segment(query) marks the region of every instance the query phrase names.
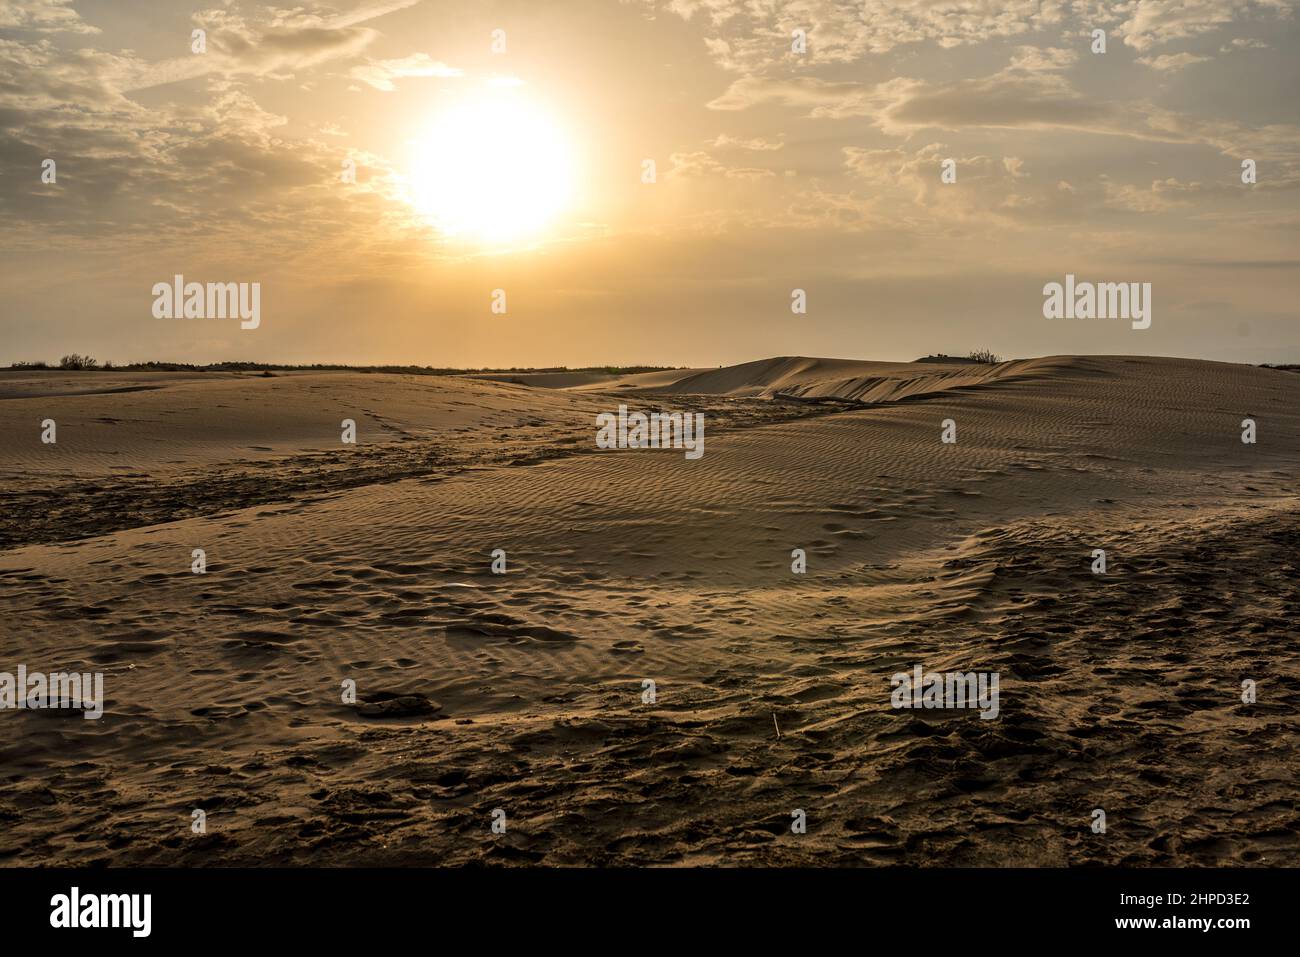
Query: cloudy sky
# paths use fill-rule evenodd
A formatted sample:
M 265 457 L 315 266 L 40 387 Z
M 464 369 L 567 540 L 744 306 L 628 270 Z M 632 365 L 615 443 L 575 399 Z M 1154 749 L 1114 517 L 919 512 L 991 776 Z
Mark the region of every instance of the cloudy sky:
M 624 364 L 714 365 L 787 354 L 903 360 L 985 347 L 1010 357 L 1063 353 L 1146 353 L 1252 361 L 1300 361 L 1300 120 L 1300 23 L 1286 0 L 902 0 L 345 0 L 287 7 L 174 0 L 5 0 L 0 5 L 0 364 L 79 352 L 113 360 L 345 362 L 485 366 Z M 1084 281 L 1152 283 L 1153 324 L 1043 318 L 1043 286 L 1070 273 Z M 180 274 L 188 281 L 261 283 L 261 323 L 154 318 L 152 286 Z M 806 290 L 807 314 L 791 313 L 792 289 Z M 1258 182 L 1242 184 L 1242 160 L 1254 160 Z M 956 183 L 940 181 L 944 160 L 955 160 Z M 491 311 L 496 289 L 505 290 L 506 314 Z M 1106 53 L 1093 53 L 1094 30 L 1105 31 Z M 42 181 L 45 160 L 55 160 L 55 182 Z

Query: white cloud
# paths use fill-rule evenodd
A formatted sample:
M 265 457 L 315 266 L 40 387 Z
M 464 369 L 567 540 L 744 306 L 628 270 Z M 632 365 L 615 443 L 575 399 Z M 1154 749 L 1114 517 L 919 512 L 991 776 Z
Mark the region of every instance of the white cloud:
M 100 33 L 99 29 L 84 22 L 77 11 L 71 8 L 72 0 L 5 0 L 0 6 L 0 29 L 25 30 L 35 32 L 66 32 L 82 34 Z
M 1207 62 L 1213 58 L 1183 52 L 1178 54 L 1163 54 L 1153 57 L 1149 56 L 1137 58 L 1137 62 L 1157 71 L 1169 73 L 1176 72 L 1196 63 Z
M 1113 31 L 1131 48 L 1143 53 L 1168 41 L 1198 36 L 1241 21 L 1290 17 L 1293 0 L 1130 0 L 1120 3 L 1104 3 L 1093 0 L 951 0 L 767 0 L 738 3 L 733 0 L 640 0 L 644 5 L 668 11 L 696 26 L 713 61 L 728 71 L 753 75 L 826 64 L 857 63 L 908 45 L 930 43 L 942 50 L 1050 34 L 1060 36 L 1084 36 L 1099 27 Z M 799 56 L 791 51 L 791 34 L 795 27 L 807 31 L 807 52 Z
M 1162 212 L 1176 207 L 1187 206 L 1188 202 L 1181 194 L 1196 191 L 1200 185 L 1196 183 L 1185 184 L 1173 178 L 1161 181 L 1153 181 L 1150 187 L 1145 189 L 1131 184 L 1117 184 L 1109 180 L 1103 182 L 1105 203 L 1108 207 L 1132 212 L 1149 213 Z
M 207 9 L 194 15 L 193 23 L 206 31 L 207 53 L 192 53 L 142 66 L 135 78 L 122 89 L 139 90 L 210 75 L 228 78 L 243 76 L 265 76 L 277 79 L 290 79 L 298 72 L 330 61 L 358 56 L 380 35 L 374 30 L 357 24 L 400 8 L 396 2 L 357 9 L 349 14 L 327 16 L 300 11 L 260 10 L 250 18 L 231 7 Z
M 716 148 L 725 149 L 730 148 L 757 152 L 776 151 L 784 148 L 784 144 L 778 140 L 771 140 L 761 137 L 756 137 L 747 139 L 734 137 L 726 134 L 721 134 L 708 144 Z
M 709 109 L 725 111 L 739 111 L 761 104 L 772 103 L 801 108 L 811 107 L 810 115 L 825 118 L 837 118 L 868 115 L 873 111 L 874 88 L 855 82 L 831 82 L 809 77 L 792 77 L 780 79 L 767 79 L 756 77 L 746 77 L 734 81 L 724 93 L 707 104 Z
M 1219 52 L 1224 53 L 1231 52 L 1236 50 L 1253 49 L 1269 49 L 1271 45 L 1266 42 L 1255 38 L 1237 37 L 1221 47 Z
M 365 83 L 378 90 L 391 92 L 396 89 L 395 80 L 412 77 L 439 77 L 446 78 L 463 76 L 463 71 L 439 61 L 433 60 L 427 53 L 419 52 L 403 58 L 372 61 L 352 68 L 350 76 Z
M 667 175 L 671 178 L 691 178 L 709 176 L 721 176 L 732 179 L 754 180 L 775 176 L 775 172 L 769 169 L 750 167 L 729 167 L 705 151 L 671 153 L 670 158 L 671 167 Z
M 1285 0 L 1135 0 L 1128 5 L 1129 16 L 1118 28 L 1125 44 L 1139 52 L 1145 52 L 1156 46 L 1175 40 L 1193 37 L 1208 33 L 1234 22 L 1251 18 L 1257 12 L 1279 17 L 1290 17 L 1292 6 Z

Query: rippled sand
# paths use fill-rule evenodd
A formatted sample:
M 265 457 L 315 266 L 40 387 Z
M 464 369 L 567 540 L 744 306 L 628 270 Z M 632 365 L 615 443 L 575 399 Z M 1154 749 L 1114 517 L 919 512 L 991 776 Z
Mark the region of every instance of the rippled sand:
M 625 375 L 454 377 L 363 374 L 0 373 L 0 669 L 104 671 L 107 706 L 99 722 L 60 712 L 1 711 L 0 859 L 7 863 L 218 864 L 446 863 L 844 865 L 1297 864 L 1300 720 L 1300 374 L 1179 358 L 1055 357 L 988 366 L 775 359 L 725 369 Z M 705 456 L 691 462 L 678 450 L 596 450 L 594 415 L 618 407 L 706 413 Z M 889 676 L 913 667 L 998 672 L 1001 713 L 892 710 Z M 358 446 L 339 443 L 342 419 L 357 421 Z M 42 419 L 58 422 L 58 445 L 40 443 Z M 1107 550 L 1107 575 L 1091 574 L 1094 548 Z M 791 834 L 791 810 L 807 812 L 807 834 Z M 207 834 L 190 833 L 194 808 L 207 811 Z M 492 550 L 506 550 L 507 574 L 491 574 Z M 1244 417 L 1257 421 L 1258 442 L 1240 442 Z M 207 574 L 191 573 L 192 549 L 206 551 Z M 942 420 L 954 420 L 958 443 L 940 443 Z M 807 552 L 807 573 L 791 573 L 794 548 Z M 1106 811 L 1106 834 L 1090 829 L 1095 808 Z M 1256 681 L 1256 703 L 1241 701 L 1244 679 Z M 506 812 L 506 834 L 490 830 L 496 808 Z M 340 700 L 350 678 L 359 701 Z

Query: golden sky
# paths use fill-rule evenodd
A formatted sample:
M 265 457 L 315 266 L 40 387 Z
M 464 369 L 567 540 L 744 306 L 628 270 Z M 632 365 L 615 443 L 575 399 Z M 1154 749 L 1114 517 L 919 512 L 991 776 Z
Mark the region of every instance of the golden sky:
M 986 347 L 1005 356 L 1075 353 L 1167 354 L 1259 362 L 1300 361 L 1297 331 L 1300 41 L 1294 3 L 1271 0 L 965 2 L 850 0 L 527 0 L 520 2 L 380 0 L 286 7 L 159 0 L 7 0 L 0 8 L 0 269 L 4 291 L 0 364 L 80 352 L 111 360 L 409 363 L 442 366 L 718 365 L 780 354 L 900 359 Z M 1093 282 L 1151 282 L 1153 324 L 1044 319 L 1042 287 L 1068 274 Z M 261 324 L 154 318 L 152 287 L 179 274 L 188 281 L 261 283 Z M 806 290 L 807 314 L 791 313 L 793 289 Z M 1245 159 L 1255 161 L 1257 183 L 1241 182 Z M 491 311 L 496 289 L 505 290 L 506 314 Z M 941 181 L 944 160 L 953 159 L 957 182 Z M 45 160 L 55 160 L 55 182 L 42 181 Z M 1105 31 L 1106 52 L 1093 52 L 1095 30 Z

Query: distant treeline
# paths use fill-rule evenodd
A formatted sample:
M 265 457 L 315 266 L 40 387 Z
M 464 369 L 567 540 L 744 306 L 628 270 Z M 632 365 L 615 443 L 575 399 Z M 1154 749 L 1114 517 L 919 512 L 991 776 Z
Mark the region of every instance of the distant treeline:
M 925 356 L 912 361 L 916 363 L 967 363 L 971 362 L 994 365 L 1002 363 L 1002 357 L 987 349 L 973 350 L 965 356 L 952 356 L 942 353 Z
M 496 374 L 595 372 L 617 375 L 672 370 L 683 367 L 641 365 L 637 366 L 551 367 L 467 368 L 400 365 L 363 366 L 332 364 L 286 364 L 233 361 L 203 364 L 150 361 L 124 364 L 100 363 L 92 357 L 73 354 L 62 358 L 55 365 L 41 360 L 15 362 L 8 366 L 8 370 L 30 370 L 53 369 L 68 371 L 226 372 L 261 372 L 267 374 L 298 371 L 339 371 L 425 375 Z
M 688 368 L 680 366 L 635 365 L 631 366 L 462 368 L 404 365 L 361 366 L 334 364 L 284 364 L 235 361 L 201 364 L 150 361 L 116 365 L 110 361 L 102 364 L 92 357 L 72 354 L 61 358 L 57 364 L 40 360 L 15 362 L 4 368 L 12 370 L 115 371 L 189 372 L 259 372 L 268 376 L 280 372 L 307 371 L 338 371 L 422 375 L 581 373 L 600 373 L 623 375 Z M 1003 360 L 988 350 L 978 350 L 965 357 L 955 357 L 940 353 L 919 358 L 914 362 L 975 362 L 995 364 Z M 1300 364 L 1261 363 L 1258 367 L 1300 372 Z

